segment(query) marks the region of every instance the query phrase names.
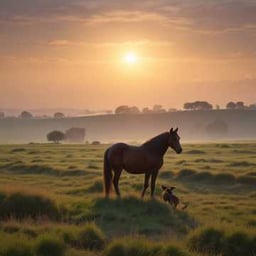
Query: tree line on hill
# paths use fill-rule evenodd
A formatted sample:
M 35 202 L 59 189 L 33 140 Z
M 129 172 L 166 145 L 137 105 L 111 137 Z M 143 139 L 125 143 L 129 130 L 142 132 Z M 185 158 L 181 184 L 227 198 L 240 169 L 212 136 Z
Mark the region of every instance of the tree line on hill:
M 173 108 L 165 109 L 162 105 L 158 104 L 155 104 L 152 108 L 146 107 L 145 107 L 141 110 L 136 106 L 121 105 L 117 107 L 114 111 L 115 114 L 147 114 L 154 113 L 158 114 L 159 113 L 174 112 L 178 111 L 177 109 Z M 212 110 L 214 109 L 213 105 L 206 101 L 195 101 L 193 102 L 187 102 L 183 104 L 183 109 L 186 110 Z M 31 112 L 27 111 L 22 111 L 16 118 L 24 119 L 43 118 L 48 118 L 61 119 L 66 117 L 64 113 L 60 112 L 57 112 L 52 115 L 54 116 L 42 116 L 38 117 L 34 116 Z M 256 110 L 256 103 L 254 104 L 244 105 L 246 104 L 242 101 L 235 102 L 231 101 L 226 104 L 225 109 L 232 110 L 242 110 L 240 109 Z M 0 111 L 0 119 L 7 118 L 6 114 L 2 111 Z M 214 108 L 217 109 L 221 109 L 218 105 Z M 112 114 L 108 110 L 107 114 Z
M 167 110 L 162 107 L 162 106 L 157 104 L 152 107 L 152 109 L 146 107 L 141 110 L 138 107 L 134 106 L 122 105 L 118 106 L 115 110 L 115 114 L 139 114 L 160 113 L 173 112 L 177 111 L 177 109 L 171 108 Z M 184 103 L 183 108 L 185 110 L 212 110 L 214 109 L 213 105 L 206 101 L 195 101 L 193 102 L 188 102 Z M 231 101 L 226 104 L 226 109 L 232 109 L 236 110 L 243 109 L 256 110 L 256 104 L 245 105 L 243 101 L 233 102 Z M 215 109 L 219 109 L 221 108 L 217 105 Z

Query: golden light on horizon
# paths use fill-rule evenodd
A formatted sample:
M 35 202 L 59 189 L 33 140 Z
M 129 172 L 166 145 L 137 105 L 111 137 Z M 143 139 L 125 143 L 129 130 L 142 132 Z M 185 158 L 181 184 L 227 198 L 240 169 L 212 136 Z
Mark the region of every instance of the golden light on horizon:
M 139 59 L 135 52 L 130 52 L 126 53 L 124 57 L 124 61 L 125 63 L 130 65 L 135 64 L 137 63 Z

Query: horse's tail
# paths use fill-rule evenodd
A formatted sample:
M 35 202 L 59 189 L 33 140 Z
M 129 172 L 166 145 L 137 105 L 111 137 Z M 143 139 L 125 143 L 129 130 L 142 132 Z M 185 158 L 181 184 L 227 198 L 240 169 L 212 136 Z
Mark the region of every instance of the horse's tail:
M 106 150 L 104 156 L 104 184 L 105 192 L 105 196 L 108 197 L 111 189 L 112 179 L 112 172 L 111 167 L 108 160 L 108 150 Z

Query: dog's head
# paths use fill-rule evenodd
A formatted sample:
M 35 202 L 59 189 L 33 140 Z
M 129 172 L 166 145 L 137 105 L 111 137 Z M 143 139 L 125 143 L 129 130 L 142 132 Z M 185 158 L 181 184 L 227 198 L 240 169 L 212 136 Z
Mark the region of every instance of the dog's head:
M 173 187 L 167 187 L 163 185 L 161 185 L 162 190 L 168 192 L 170 194 L 172 194 L 172 192 L 176 187 L 171 186 Z

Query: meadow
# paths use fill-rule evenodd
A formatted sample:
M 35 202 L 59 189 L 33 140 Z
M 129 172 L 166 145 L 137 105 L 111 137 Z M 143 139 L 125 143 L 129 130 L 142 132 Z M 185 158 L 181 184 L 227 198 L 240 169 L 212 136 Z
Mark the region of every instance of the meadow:
M 140 198 L 144 175 L 133 175 L 123 172 L 120 181 L 121 198 L 117 198 L 114 194 L 108 199 L 104 199 L 102 170 L 104 150 L 110 145 L 31 144 L 0 145 L 0 255 L 24 256 L 35 255 L 67 256 L 106 255 L 118 256 L 135 255 L 141 256 L 152 255 L 166 256 L 185 255 L 256 255 L 256 142 L 232 143 L 223 143 L 183 144 L 183 154 L 177 155 L 170 149 L 165 156 L 165 162 L 159 174 L 156 185 L 156 197 L 151 199 L 147 190 L 144 200 Z M 187 210 L 175 210 L 161 199 L 161 185 L 176 186 L 175 194 L 188 205 Z

